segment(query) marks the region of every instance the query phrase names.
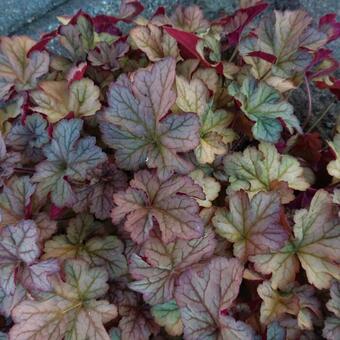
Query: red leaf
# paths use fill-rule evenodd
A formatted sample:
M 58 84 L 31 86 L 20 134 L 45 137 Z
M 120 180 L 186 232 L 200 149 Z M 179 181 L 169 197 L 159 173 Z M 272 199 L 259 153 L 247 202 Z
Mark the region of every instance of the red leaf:
M 29 57 L 33 51 L 42 51 L 51 40 L 57 36 L 58 32 L 58 30 L 53 30 L 53 31 L 42 35 L 39 41 L 28 51 L 27 56 Z
M 322 143 L 319 133 L 315 132 L 311 133 L 307 133 L 303 135 L 299 135 L 297 139 L 296 143 L 291 150 L 291 154 L 297 157 L 301 157 L 309 163 L 314 164 L 320 161 L 321 157 Z
M 336 13 L 329 13 L 320 18 L 319 23 L 319 28 L 320 30 L 325 32 L 328 36 L 328 42 L 334 41 L 340 37 L 340 22 L 336 22 Z
M 340 99 L 340 79 L 335 79 L 332 85 L 329 85 L 322 81 L 319 81 L 315 82 L 316 86 L 321 89 L 327 89 L 336 96 L 339 101 Z
M 241 35 L 244 29 L 253 19 L 267 8 L 269 4 L 263 3 L 259 3 L 254 6 L 237 10 L 234 14 L 230 16 L 226 16 L 214 21 L 213 24 L 224 25 L 222 26 L 232 27 L 231 31 L 227 33 L 227 36 L 229 45 L 233 46 L 238 44 Z
M 339 64 L 337 60 L 332 57 L 332 51 L 328 49 L 320 49 L 314 54 L 313 59 L 309 66 L 308 66 L 306 74 L 309 79 L 311 79 L 326 76 L 331 74 L 336 71 L 339 67 Z M 331 64 L 330 66 L 324 69 L 313 71 L 313 67 L 327 60 Z
M 166 11 L 165 12 L 165 7 L 161 6 L 159 7 L 158 7 L 152 16 L 152 18 L 153 18 L 157 16 L 161 16 L 165 15 Z
M 83 62 L 78 65 L 71 68 L 67 75 L 67 79 L 69 87 L 74 81 L 78 81 L 81 80 L 84 76 L 85 73 L 88 66 L 86 62 Z
M 120 11 L 119 16 L 121 20 L 128 23 L 132 21 L 133 18 L 137 16 L 144 10 L 144 6 L 142 4 L 139 0 L 122 0 L 121 3 Z
M 197 44 L 202 39 L 193 33 L 187 32 L 171 27 L 167 26 L 163 26 L 163 29 L 171 36 L 176 40 L 179 45 L 181 52 L 182 57 L 186 59 L 199 59 L 202 64 L 206 67 L 212 67 L 216 68 L 216 69 L 219 74 L 223 74 L 223 67 L 222 63 L 218 63 L 217 65 L 213 65 L 203 58 L 197 50 Z
M 211 66 L 210 65 L 206 60 L 202 58 L 200 54 L 198 53 L 196 48 L 197 44 L 201 39 L 193 33 L 189 32 L 187 32 L 174 28 L 168 26 L 164 26 L 164 30 L 170 35 L 180 44 L 181 50 L 183 53 L 183 57 L 190 58 L 197 58 L 201 61 L 207 66 Z
M 123 19 L 112 16 L 102 15 L 98 15 L 93 18 L 93 22 L 95 30 L 98 34 L 103 32 L 108 33 L 112 35 L 121 36 L 122 34 L 121 30 L 117 27 L 115 25 L 120 21 L 126 21 Z
M 52 203 L 49 213 L 49 215 L 52 220 L 54 220 L 59 219 L 57 218 L 61 216 L 59 215 L 62 215 L 65 210 L 65 208 L 60 208 L 53 204 Z
M 77 23 L 78 18 L 81 16 L 85 17 L 87 20 L 93 24 L 93 20 L 91 16 L 81 10 L 80 10 L 73 16 L 72 16 L 70 21 L 69 24 L 74 25 L 78 24 Z
M 248 54 L 248 56 L 255 57 L 257 57 L 266 61 L 272 64 L 276 63 L 277 57 L 271 54 L 261 51 L 253 51 Z

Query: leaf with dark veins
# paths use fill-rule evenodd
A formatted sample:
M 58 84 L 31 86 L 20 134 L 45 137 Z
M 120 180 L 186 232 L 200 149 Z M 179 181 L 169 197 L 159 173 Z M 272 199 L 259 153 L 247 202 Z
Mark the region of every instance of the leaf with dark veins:
M 274 192 L 260 192 L 253 197 L 250 201 L 246 192 L 242 191 L 231 194 L 229 202 L 229 212 L 225 209 L 220 209 L 213 218 L 213 222 L 219 234 L 234 244 L 234 255 L 242 261 L 246 261 L 249 256 L 263 253 L 270 250 L 276 250 L 282 247 L 288 237 L 288 233 L 280 224 L 280 209 L 281 211 L 280 196 Z
M 26 220 L 14 225 L 10 225 L 2 229 L 0 233 L 0 287 L 8 294 L 13 294 L 16 286 L 20 281 L 27 289 L 36 290 L 49 291 L 51 287 L 48 276 L 59 271 L 59 266 L 57 261 L 37 261 L 40 254 L 40 251 L 38 243 L 39 239 L 39 232 L 34 222 L 30 220 Z
M 192 164 L 181 157 L 177 153 L 187 152 L 195 148 L 199 142 L 199 125 L 198 118 L 192 114 L 185 114 L 179 115 L 167 114 L 176 99 L 176 95 L 172 88 L 175 77 L 175 59 L 168 57 L 148 68 L 137 71 L 130 80 L 125 75 L 120 77 L 117 82 L 111 85 L 108 95 L 109 108 L 105 109 L 102 118 L 101 127 L 102 137 L 105 143 L 116 150 L 115 154 L 118 166 L 127 170 L 135 170 L 144 165 L 150 168 L 156 168 L 160 177 L 167 180 L 175 171 L 181 174 L 187 174 L 192 168 Z
M 99 147 L 95 145 L 96 141 L 95 137 L 88 137 L 80 138 L 80 133 L 84 122 L 79 119 L 72 119 L 59 122 L 53 132 L 52 142 L 44 147 L 43 152 L 47 159 L 37 165 L 35 174 L 32 178 L 33 182 L 38 183 L 37 188 L 37 193 L 40 197 L 44 197 L 51 193 L 52 202 L 59 207 L 68 206 L 76 202 L 76 197 L 70 182 L 75 181 L 80 182 L 85 180 L 87 172 L 106 160 L 106 156 Z
M 143 245 L 139 256 L 135 254 L 131 256 L 129 269 L 135 281 L 129 284 L 130 288 L 143 294 L 144 300 L 152 305 L 169 301 L 174 298 L 174 288 L 177 280 L 180 274 L 195 264 L 202 260 L 207 259 L 214 253 L 216 242 L 213 231 L 208 229 L 202 238 L 186 241 L 178 239 L 174 242 L 165 245 L 159 238 L 153 237 L 146 241 Z
M 177 284 L 175 295 L 176 301 L 180 308 L 183 324 L 184 322 L 184 337 L 189 340 L 200 339 L 234 339 L 246 340 L 251 339 L 254 335 L 252 329 L 246 324 L 240 321 L 236 321 L 232 316 L 225 315 L 224 311 L 231 307 L 238 294 L 240 285 L 242 280 L 243 268 L 237 259 L 229 259 L 221 257 L 211 259 L 209 263 L 202 268 L 190 269 L 182 274 Z
M 155 221 L 157 221 L 162 235 L 162 240 L 166 243 L 173 241 L 176 237 L 188 240 L 202 236 L 203 232 L 203 223 L 198 215 L 199 207 L 194 198 L 205 198 L 204 194 L 200 186 L 194 183 L 190 177 L 184 176 L 175 176 L 165 181 L 158 178 L 154 173 L 145 170 L 136 173 L 134 179 L 130 182 L 130 186 L 125 192 L 121 192 L 114 194 L 114 202 L 116 206 L 112 211 L 112 220 L 116 225 L 126 217 L 124 228 L 131 234 L 131 238 L 139 244 L 148 239 L 150 231 L 156 226 Z

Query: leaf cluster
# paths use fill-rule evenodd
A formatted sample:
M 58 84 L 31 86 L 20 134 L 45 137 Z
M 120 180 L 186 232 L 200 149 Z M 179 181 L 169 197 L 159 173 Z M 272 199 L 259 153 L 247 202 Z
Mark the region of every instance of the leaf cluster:
M 340 82 L 335 76 L 339 63 L 332 55 L 329 44 L 340 37 L 340 26 L 334 13 L 323 16 L 316 25 L 306 11 L 270 11 L 262 0 L 242 0 L 234 13 L 208 20 L 198 6 L 178 6 L 172 14 L 160 7 L 150 18 L 143 16 L 143 4 L 134 0 L 123 0 L 117 17 L 102 15 L 93 17 L 81 11 L 71 17 L 59 16 L 60 26 L 35 41 L 25 36 L 0 37 L 0 339 L 19 340 L 64 340 L 230 339 L 251 340 L 340 339 L 340 117 L 327 139 L 319 133 L 317 124 L 333 104 L 325 103 L 325 112 L 313 122 L 313 102 L 310 90 L 313 86 L 332 92 L 335 100 L 340 98 Z M 297 111 L 290 101 L 291 94 L 300 87 L 306 89 L 307 115 Z

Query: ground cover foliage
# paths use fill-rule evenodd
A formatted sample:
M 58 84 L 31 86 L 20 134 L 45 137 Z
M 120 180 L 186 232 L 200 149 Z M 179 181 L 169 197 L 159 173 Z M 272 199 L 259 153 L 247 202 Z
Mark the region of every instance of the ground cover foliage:
M 315 23 L 305 10 L 267 12 L 267 3 L 254 0 L 241 0 L 239 10 L 208 21 L 198 6 L 178 7 L 172 14 L 159 7 L 151 18 L 143 17 L 143 5 L 138 1 L 125 0 L 116 17 L 101 15 L 91 17 L 80 10 L 74 17 L 59 17 L 60 27 L 35 41 L 26 36 L 0 37 L 0 44 L 0 315 L 0 339 L 23 340 L 150 339 L 340 339 L 340 119 L 335 125 L 330 140 L 324 138 L 314 129 L 340 96 L 340 82 L 334 75 L 339 66 L 327 44 L 340 37 L 340 26 L 334 14 L 328 14 Z M 334 93 L 334 102 L 326 103 L 324 112 L 314 121 L 311 89 L 312 85 Z M 289 101 L 290 93 L 304 85 L 309 104 L 306 115 L 297 112 Z M 49 43 L 58 44 L 57 53 Z

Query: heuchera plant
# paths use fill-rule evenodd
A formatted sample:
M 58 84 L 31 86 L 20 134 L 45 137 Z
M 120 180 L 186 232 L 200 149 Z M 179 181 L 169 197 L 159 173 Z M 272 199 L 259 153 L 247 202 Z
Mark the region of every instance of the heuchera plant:
M 340 97 L 340 82 L 334 75 L 339 66 L 327 44 L 340 37 L 340 26 L 334 14 L 323 16 L 317 25 L 303 9 L 292 11 L 270 11 L 262 0 L 241 0 L 239 9 L 235 13 L 208 21 L 198 6 L 179 7 L 171 14 L 159 7 L 150 18 L 142 17 L 143 5 L 137 0 L 124 0 L 116 17 L 101 15 L 91 17 L 80 10 L 74 17 L 59 17 L 60 26 L 37 41 L 25 36 L 0 37 L 0 339 L 21 340 L 118 340 L 170 339 L 201 340 L 251 340 L 340 339 L 340 119 L 334 123 L 334 129 L 321 136 L 317 128 L 334 103 L 324 103 L 326 109 L 317 117 L 313 111 L 311 89 L 314 85 Z M 289 101 L 290 94 L 299 87 L 306 90 L 307 114 L 299 113 Z

